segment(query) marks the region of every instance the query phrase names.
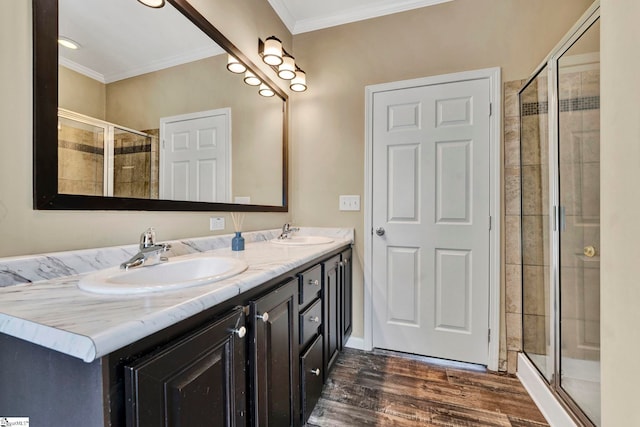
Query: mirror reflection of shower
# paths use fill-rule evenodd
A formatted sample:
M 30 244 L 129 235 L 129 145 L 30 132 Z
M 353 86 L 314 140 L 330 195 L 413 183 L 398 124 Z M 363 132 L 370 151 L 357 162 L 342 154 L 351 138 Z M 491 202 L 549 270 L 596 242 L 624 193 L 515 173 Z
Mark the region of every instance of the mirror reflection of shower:
M 144 198 L 158 198 L 158 170 L 157 166 L 158 146 L 157 130 L 142 132 L 130 129 L 111 123 L 65 110 L 60 108 L 58 115 L 58 186 L 60 194 L 68 194 Z

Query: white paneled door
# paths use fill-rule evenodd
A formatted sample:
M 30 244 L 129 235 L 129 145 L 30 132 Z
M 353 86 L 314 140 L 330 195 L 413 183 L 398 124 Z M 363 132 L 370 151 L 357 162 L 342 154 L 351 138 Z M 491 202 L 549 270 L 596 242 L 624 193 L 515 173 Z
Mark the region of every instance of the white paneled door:
M 487 365 L 488 361 L 490 233 L 490 84 L 487 78 L 377 92 L 373 96 L 373 145 L 372 255 L 373 347 Z
M 229 202 L 231 195 L 231 145 L 230 141 L 231 121 L 229 109 L 221 109 L 161 119 L 160 135 L 162 142 L 160 154 L 160 195 L 161 199 L 211 202 Z

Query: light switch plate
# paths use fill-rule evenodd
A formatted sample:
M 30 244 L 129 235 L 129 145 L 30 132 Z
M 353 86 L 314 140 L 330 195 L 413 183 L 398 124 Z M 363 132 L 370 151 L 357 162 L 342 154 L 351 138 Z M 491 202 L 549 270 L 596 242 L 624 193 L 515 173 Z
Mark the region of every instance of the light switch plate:
M 211 217 L 210 220 L 210 231 L 224 230 L 225 226 L 225 221 L 224 217 Z
M 360 195 L 340 195 L 339 200 L 339 209 L 342 211 L 360 211 Z

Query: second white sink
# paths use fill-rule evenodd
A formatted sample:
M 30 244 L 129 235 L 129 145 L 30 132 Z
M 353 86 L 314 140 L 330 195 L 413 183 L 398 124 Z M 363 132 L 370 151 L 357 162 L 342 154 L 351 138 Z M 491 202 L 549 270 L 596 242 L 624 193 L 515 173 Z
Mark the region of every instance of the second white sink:
M 166 262 L 146 267 L 139 267 L 129 270 L 125 270 L 115 267 L 95 272 L 81 278 L 78 284 L 79 288 L 91 292 L 105 294 L 135 294 L 173 290 L 212 283 L 221 280 L 234 276 L 245 271 L 248 267 L 247 263 L 239 259 L 213 256 L 205 254 L 197 254 L 171 258 Z
M 328 237 L 320 236 L 291 236 L 285 239 L 272 239 L 271 243 L 283 245 L 296 246 L 315 245 L 331 243 L 335 240 Z

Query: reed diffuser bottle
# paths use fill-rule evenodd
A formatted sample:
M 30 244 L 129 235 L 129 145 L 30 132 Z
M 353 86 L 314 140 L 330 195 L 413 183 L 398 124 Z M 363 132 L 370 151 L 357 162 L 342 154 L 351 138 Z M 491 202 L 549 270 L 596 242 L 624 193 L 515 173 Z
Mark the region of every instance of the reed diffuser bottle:
M 231 216 L 234 224 L 235 235 L 232 239 L 231 245 L 232 251 L 244 251 L 245 241 L 244 237 L 242 237 L 241 232 L 242 225 L 244 218 L 244 213 L 231 212 Z

